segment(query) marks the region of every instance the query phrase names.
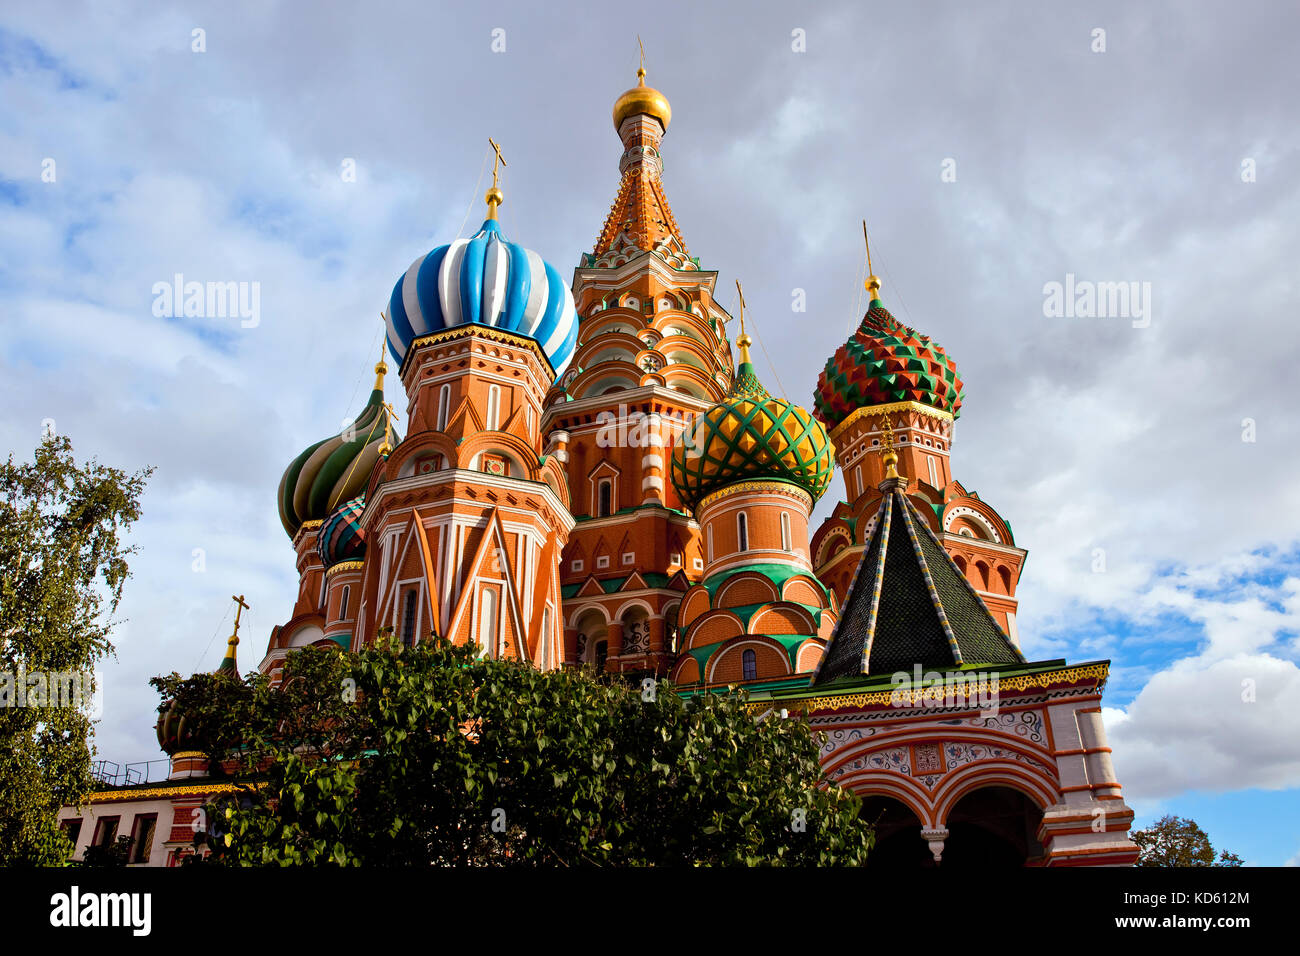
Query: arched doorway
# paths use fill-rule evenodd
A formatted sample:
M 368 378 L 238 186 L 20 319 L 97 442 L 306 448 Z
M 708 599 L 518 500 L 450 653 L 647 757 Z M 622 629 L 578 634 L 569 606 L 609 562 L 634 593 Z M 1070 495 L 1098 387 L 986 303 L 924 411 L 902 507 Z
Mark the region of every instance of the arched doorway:
M 867 867 L 892 870 L 934 867 L 933 855 L 921 834 L 921 822 L 915 813 L 905 804 L 895 798 L 881 795 L 868 795 L 863 797 L 861 819 L 875 826 L 876 832 L 876 844 L 867 857 Z
M 584 665 L 598 671 L 604 670 L 607 644 L 607 627 L 603 613 L 599 610 L 594 608 L 586 611 L 579 617 L 576 627 L 579 632 L 576 649 L 579 661 Z
M 949 813 L 945 825 L 949 832 L 942 855 L 942 865 L 946 868 L 990 868 L 1035 865 L 1043 860 L 1045 852 L 1036 835 L 1042 819 L 1042 811 L 1028 796 L 1017 790 L 1003 786 L 990 786 L 973 790 L 958 800 Z

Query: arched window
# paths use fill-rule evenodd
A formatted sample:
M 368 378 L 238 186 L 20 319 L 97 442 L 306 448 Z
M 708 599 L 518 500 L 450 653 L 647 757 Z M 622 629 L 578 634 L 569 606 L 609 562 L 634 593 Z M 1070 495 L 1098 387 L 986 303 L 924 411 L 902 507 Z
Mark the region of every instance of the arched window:
M 858 495 L 863 494 L 865 490 L 861 466 L 860 465 L 856 467 L 854 472 Z
M 747 516 L 745 512 L 740 512 L 737 519 L 738 531 L 738 551 L 743 552 L 747 551 L 749 546 L 748 537 Z
M 539 667 L 544 670 L 548 669 L 551 665 L 551 657 L 550 653 L 552 637 L 551 632 L 551 608 L 548 606 L 543 609 L 539 656 Z
M 613 510 L 612 505 L 613 484 L 611 479 L 601 479 L 598 483 L 598 516 L 603 517 L 611 515 Z
M 707 549 L 709 562 L 712 563 L 714 558 L 713 526 L 711 522 L 707 529 Z
M 791 541 L 790 520 L 788 512 L 781 512 L 781 521 L 782 549 L 788 552 L 791 550 Z
M 449 384 L 445 384 L 440 387 L 439 394 L 436 429 L 440 431 L 445 431 L 448 422 L 451 389 Z
M 495 592 L 489 588 L 485 588 L 481 594 L 479 629 L 479 642 L 483 654 L 490 657 L 496 657 L 498 648 L 497 628 L 496 596 Z
M 342 589 L 338 618 L 341 620 L 346 618 L 348 608 L 350 593 L 350 586 L 344 586 Z
M 498 426 L 500 399 L 500 390 L 499 386 L 493 385 L 489 387 L 487 410 L 486 430 L 490 431 L 497 430 Z
M 404 607 L 402 627 L 402 640 L 403 646 L 409 648 L 413 646 L 415 639 L 415 635 L 417 608 L 417 593 L 415 588 L 407 591 L 404 603 Z
M 742 653 L 742 663 L 743 679 L 747 681 L 756 680 L 757 676 L 756 654 L 753 649 L 744 649 Z
M 938 476 L 937 459 L 931 455 L 926 455 L 931 486 L 937 488 L 939 479 Z

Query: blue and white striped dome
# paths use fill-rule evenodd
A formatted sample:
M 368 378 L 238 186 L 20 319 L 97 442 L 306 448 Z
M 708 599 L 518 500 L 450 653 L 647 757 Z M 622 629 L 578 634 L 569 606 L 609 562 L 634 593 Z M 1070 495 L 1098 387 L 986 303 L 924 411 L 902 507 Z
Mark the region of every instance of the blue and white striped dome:
M 537 341 L 547 356 L 558 379 L 568 365 L 575 351 L 578 323 L 572 292 L 561 279 L 559 273 L 536 253 L 504 239 L 497 220 L 489 218 L 475 236 L 438 247 L 416 260 L 397 282 L 392 293 L 387 318 L 388 348 L 400 366 L 413 339 L 466 323 L 476 323 L 528 336 Z

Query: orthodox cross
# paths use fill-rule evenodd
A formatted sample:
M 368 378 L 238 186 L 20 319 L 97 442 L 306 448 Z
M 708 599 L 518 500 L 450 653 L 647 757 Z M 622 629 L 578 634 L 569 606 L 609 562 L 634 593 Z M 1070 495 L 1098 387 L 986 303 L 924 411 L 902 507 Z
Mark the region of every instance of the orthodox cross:
M 898 458 L 895 448 L 894 436 L 890 420 L 888 415 L 882 415 L 882 445 L 880 454 L 886 467 L 885 479 L 901 478 L 896 469 Z
M 237 603 L 236 617 L 234 623 L 234 631 L 231 640 L 236 643 L 238 642 L 238 631 L 242 610 L 247 609 L 250 607 L 244 600 L 244 594 L 237 596 L 232 596 L 232 600 Z
M 743 295 L 743 290 L 740 282 L 737 278 L 736 283 L 739 299 L 739 318 L 741 326 L 741 335 L 745 335 L 744 315 L 745 303 Z
M 391 427 L 393 422 L 399 420 L 397 415 L 391 402 L 384 402 L 381 407 L 385 409 L 387 413 L 385 420 L 385 432 L 383 444 L 381 445 L 380 454 L 386 454 L 392 450 L 391 441 Z
M 489 136 L 489 142 L 494 152 L 493 187 L 494 189 L 498 188 L 498 166 L 505 167 L 509 165 L 504 159 L 499 145 Z
M 494 152 L 493 182 L 491 187 L 485 195 L 485 200 L 488 206 L 488 219 L 497 219 L 497 208 L 504 202 L 504 196 L 499 187 L 499 169 L 508 166 L 502 155 L 500 146 L 489 136 L 489 143 Z
M 865 219 L 863 223 L 864 242 L 866 246 L 867 266 L 868 276 L 865 282 L 865 288 L 871 295 L 872 300 L 878 298 L 881 285 L 880 279 L 874 273 L 871 261 L 869 241 Z

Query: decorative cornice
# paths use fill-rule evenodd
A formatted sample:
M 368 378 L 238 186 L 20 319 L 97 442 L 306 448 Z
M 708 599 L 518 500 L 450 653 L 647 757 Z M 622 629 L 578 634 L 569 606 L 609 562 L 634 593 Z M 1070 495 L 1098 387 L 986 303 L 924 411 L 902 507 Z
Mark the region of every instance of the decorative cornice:
M 498 329 L 477 323 L 463 323 L 459 325 L 415 338 L 411 342 L 401 371 L 405 371 L 408 362 L 418 349 L 424 346 L 444 343 L 462 338 L 480 337 L 499 342 L 531 352 L 540 359 L 546 369 L 554 373 L 550 360 L 539 343 L 531 338 L 518 333 Z
M 868 709 L 883 706 L 898 707 L 940 703 L 946 697 L 969 697 L 973 694 L 987 693 L 989 684 L 996 679 L 998 691 L 1021 691 L 1043 689 L 1058 685 L 1075 684 L 1094 679 L 1099 686 L 1107 680 L 1109 667 L 1108 661 L 1038 673 L 1001 677 L 996 671 L 968 670 L 952 672 L 967 680 L 940 683 L 914 688 L 903 688 L 852 694 L 811 696 L 804 698 L 784 698 L 755 701 L 749 707 L 781 706 L 806 713 L 852 709 Z
M 187 785 L 184 784 L 158 788 L 100 791 L 90 793 L 82 800 L 82 806 L 92 803 L 117 802 L 140 800 L 166 799 L 175 797 L 212 795 L 237 792 L 240 788 L 238 784 L 231 782 Z M 265 785 L 261 783 L 250 784 L 258 788 Z
M 362 569 L 364 564 L 364 560 L 349 560 L 336 563 L 325 570 L 325 576 L 328 578 L 337 573 L 341 573 L 351 571 L 358 571 Z
M 784 494 L 804 503 L 810 509 L 812 505 L 812 496 L 794 483 L 777 480 L 747 480 L 731 484 L 709 494 L 699 501 L 694 514 L 699 515 L 710 505 L 723 498 L 737 494 L 754 493 L 767 493 Z
M 874 418 L 900 411 L 910 411 L 930 417 L 942 422 L 950 423 L 954 420 L 953 416 L 949 413 L 918 402 L 905 401 L 878 405 L 865 406 L 855 410 L 830 432 L 831 438 L 838 445 L 839 436 L 852 424 L 856 423 L 861 418 Z

